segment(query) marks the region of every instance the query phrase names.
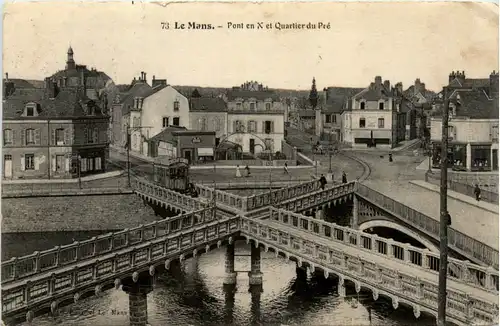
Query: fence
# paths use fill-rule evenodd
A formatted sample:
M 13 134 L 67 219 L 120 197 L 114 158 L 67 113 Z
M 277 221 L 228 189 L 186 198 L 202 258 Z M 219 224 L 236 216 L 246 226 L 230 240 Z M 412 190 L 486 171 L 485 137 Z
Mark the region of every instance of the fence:
M 499 205 L 499 196 L 498 192 L 491 191 L 494 189 L 483 187 L 488 183 L 479 183 L 476 178 L 475 182 L 473 178 L 474 177 L 470 176 L 461 177 L 456 174 L 452 175 L 449 175 L 447 181 L 448 189 L 475 198 L 474 190 L 475 188 L 474 184 L 479 184 L 481 191 L 481 199 L 488 202 Z M 436 185 L 440 185 L 441 179 L 439 174 L 435 174 L 426 172 L 426 181 Z
M 358 188 L 356 193 L 375 205 L 379 206 L 403 220 L 407 223 L 433 237 L 439 239 L 440 222 L 392 199 L 362 184 L 358 184 Z M 448 233 L 448 245 L 453 248 L 484 263 L 497 269 L 499 268 L 499 251 L 456 230 L 449 228 Z

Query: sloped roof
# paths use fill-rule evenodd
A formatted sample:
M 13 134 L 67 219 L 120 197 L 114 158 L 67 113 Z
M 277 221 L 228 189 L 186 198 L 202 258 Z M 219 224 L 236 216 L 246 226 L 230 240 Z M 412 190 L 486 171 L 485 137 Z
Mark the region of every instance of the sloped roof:
M 428 102 L 433 100 L 436 95 L 436 93 L 428 90 L 426 89 L 423 93 L 416 89 L 414 85 L 411 85 L 407 90 L 403 91 L 403 95 L 409 100 L 413 102 L 414 102 L 414 99 L 418 99 L 418 94 L 421 94 Z
M 44 86 L 44 81 L 34 80 L 17 79 L 13 79 L 9 78 L 10 79 L 3 79 L 3 81 L 4 85 L 7 81 L 12 83 L 13 83 L 15 88 L 17 89 L 30 88 L 43 88 Z
M 129 90 L 129 91 L 121 95 L 120 102 L 123 106 L 122 115 L 126 115 L 133 109 L 134 99 L 136 97 L 145 97 L 152 91 L 152 87 L 146 83 L 135 83 Z
M 372 82 L 369 87 L 365 88 L 353 97 L 357 100 L 360 99 L 364 99 L 370 101 L 375 101 L 383 98 L 384 100 L 392 95 L 390 90 L 386 89 L 384 85 L 380 84 L 378 85 Z
M 236 89 L 236 90 L 232 89 L 234 90 L 229 90 L 226 94 L 228 101 L 232 101 L 236 99 L 241 98 L 245 99 L 254 98 L 258 100 L 265 100 L 270 98 L 271 99 L 277 102 L 280 98 L 278 94 L 271 90 L 265 91 L 253 91 Z
M 449 87 L 471 88 L 485 88 L 490 86 L 490 80 L 487 78 L 467 78 L 463 81 L 462 82 L 459 78 L 455 78 L 449 83 Z
M 364 90 L 364 88 L 337 87 L 328 87 L 326 90 L 326 102 L 322 112 L 335 113 L 341 113 L 344 108 L 344 104 L 348 99 Z
M 460 117 L 464 117 L 472 119 L 499 119 L 499 106 L 498 99 L 490 99 L 484 91 L 484 90 L 479 89 L 469 91 L 465 90 L 456 92 L 453 97 L 456 101 L 456 116 Z M 442 112 L 442 102 L 439 109 L 432 113 L 433 116 L 441 116 Z
M 162 141 L 171 143 L 176 144 L 176 137 L 171 132 L 187 130 L 185 127 L 169 126 L 153 137 L 149 140 L 154 142 L 157 141 Z
M 48 99 L 43 93 L 39 91 L 21 94 L 14 94 L 3 102 L 3 115 L 4 119 L 23 119 L 28 117 L 22 117 L 26 104 L 32 102 L 38 103 L 40 107 L 40 111 L 38 114 L 38 118 L 75 118 L 88 116 L 85 105 L 90 102 L 94 103 L 97 110 L 97 116 L 106 116 L 101 113 L 101 109 L 97 102 L 91 100 L 83 94 L 78 89 L 68 88 L 59 92 L 55 99 Z
M 190 111 L 203 112 L 223 112 L 227 111 L 227 104 L 223 99 L 219 98 L 200 97 L 200 98 L 189 98 L 190 107 Z

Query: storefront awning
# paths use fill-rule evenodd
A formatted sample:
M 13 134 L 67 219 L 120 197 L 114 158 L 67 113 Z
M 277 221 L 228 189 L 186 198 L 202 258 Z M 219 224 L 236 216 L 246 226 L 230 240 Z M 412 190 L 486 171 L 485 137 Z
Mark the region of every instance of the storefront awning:
M 198 148 L 198 156 L 214 156 L 214 153 L 213 148 Z

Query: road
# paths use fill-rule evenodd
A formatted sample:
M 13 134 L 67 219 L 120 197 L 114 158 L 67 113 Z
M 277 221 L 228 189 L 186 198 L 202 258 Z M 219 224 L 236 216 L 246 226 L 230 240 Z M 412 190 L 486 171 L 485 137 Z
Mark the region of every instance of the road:
M 216 168 L 214 172 L 213 165 L 209 165 L 207 169 L 190 168 L 190 176 L 193 181 L 201 183 L 224 182 L 239 182 L 243 181 L 269 183 L 269 168 L 264 166 L 260 168 L 251 168 L 251 176 L 247 178 L 236 178 L 236 168 Z M 362 165 L 351 159 L 341 155 L 337 155 L 332 158 L 332 170 L 337 181 L 341 179 L 341 174 L 344 170 L 350 179 L 354 179 L 360 177 L 363 172 Z M 288 175 L 281 168 L 271 169 L 271 180 L 276 181 L 301 181 L 310 180 L 316 173 L 315 167 L 302 167 L 298 168 L 290 167 Z M 134 157 L 130 157 L 131 168 L 134 173 L 151 177 L 153 173 L 153 168 L 151 163 L 142 160 Z M 110 159 L 112 163 L 125 169 L 127 164 L 127 159 L 126 155 L 110 150 Z M 322 174 L 326 175 L 329 169 L 329 160 L 328 156 L 324 155 L 315 157 L 320 163 L 317 169 L 317 173 L 318 177 Z M 243 164 L 240 171 L 244 175 Z

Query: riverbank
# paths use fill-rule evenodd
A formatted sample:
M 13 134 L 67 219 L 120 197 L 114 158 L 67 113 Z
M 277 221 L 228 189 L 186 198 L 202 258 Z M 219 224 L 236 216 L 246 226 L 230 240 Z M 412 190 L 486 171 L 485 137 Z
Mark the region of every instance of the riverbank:
M 150 207 L 144 205 L 142 201 L 137 195 L 130 194 L 122 195 L 97 195 L 66 197 L 39 197 L 2 199 L 2 233 L 23 232 L 77 231 L 98 230 L 115 230 L 135 227 L 158 219 Z

